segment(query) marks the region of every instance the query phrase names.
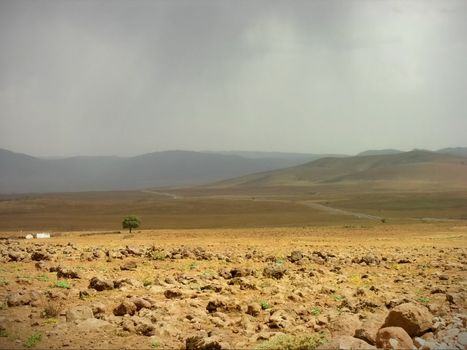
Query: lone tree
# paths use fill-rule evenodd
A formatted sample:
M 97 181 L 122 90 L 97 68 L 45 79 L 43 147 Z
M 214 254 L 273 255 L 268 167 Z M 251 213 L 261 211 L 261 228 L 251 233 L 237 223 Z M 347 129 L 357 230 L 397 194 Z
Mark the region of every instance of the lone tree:
M 130 216 L 125 217 L 123 221 L 122 222 L 122 226 L 124 229 L 128 228 L 130 233 L 131 233 L 133 228 L 138 228 L 141 224 L 141 219 L 134 215 L 130 215 Z

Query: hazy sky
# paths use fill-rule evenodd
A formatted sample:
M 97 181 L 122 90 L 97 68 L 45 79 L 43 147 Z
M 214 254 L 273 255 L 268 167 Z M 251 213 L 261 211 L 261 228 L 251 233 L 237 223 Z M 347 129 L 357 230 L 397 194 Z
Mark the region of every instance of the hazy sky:
M 405 1 L 221 0 L 150 0 L 105 1 L 79 0 L 0 0 L 0 147 L 35 155 L 129 155 L 167 149 L 205 150 L 247 150 L 352 153 L 374 148 L 439 148 L 449 146 L 467 146 L 467 0 Z

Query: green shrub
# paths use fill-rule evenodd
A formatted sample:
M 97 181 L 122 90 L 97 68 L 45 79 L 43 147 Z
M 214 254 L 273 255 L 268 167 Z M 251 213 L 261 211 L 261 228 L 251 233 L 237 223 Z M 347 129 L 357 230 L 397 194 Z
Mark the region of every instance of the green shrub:
M 64 280 L 60 280 L 55 283 L 55 287 L 60 288 L 66 289 L 70 289 L 70 285 L 69 285 L 68 281 Z
M 327 340 L 322 333 L 316 333 L 311 335 L 299 336 L 283 335 L 279 335 L 275 336 L 268 340 L 260 344 L 255 348 L 258 350 L 271 350 L 275 349 L 288 350 L 314 350 L 319 346 L 326 343 Z
M 315 316 L 319 316 L 321 313 L 321 309 L 318 307 L 312 307 L 310 311 L 311 311 L 311 314 Z
M 42 334 L 38 333 L 36 333 L 32 335 L 25 341 L 25 346 L 29 348 L 36 346 L 42 339 Z
M 271 308 L 270 304 L 266 301 L 262 301 L 261 300 L 260 305 L 263 310 L 269 309 Z

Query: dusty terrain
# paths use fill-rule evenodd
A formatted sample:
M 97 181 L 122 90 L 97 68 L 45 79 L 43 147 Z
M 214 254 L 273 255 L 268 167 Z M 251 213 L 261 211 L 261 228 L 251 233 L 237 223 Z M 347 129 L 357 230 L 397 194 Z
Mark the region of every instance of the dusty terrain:
M 452 348 L 465 349 L 467 345 L 466 284 L 467 225 L 463 222 L 404 223 L 400 224 L 360 221 L 360 224 L 333 225 L 310 227 L 179 230 L 146 230 L 133 233 L 65 233 L 47 240 L 1 240 L 0 321 L 0 348 L 179 348 L 198 349 L 292 348 L 311 349 L 317 345 L 327 348 L 351 344 L 355 348 L 370 348 L 376 344 L 383 347 Z

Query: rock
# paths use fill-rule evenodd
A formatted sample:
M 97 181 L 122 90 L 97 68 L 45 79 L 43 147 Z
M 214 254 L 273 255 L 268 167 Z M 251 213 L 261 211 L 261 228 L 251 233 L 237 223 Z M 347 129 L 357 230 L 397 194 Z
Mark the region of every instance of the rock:
M 34 251 L 31 255 L 31 259 L 34 261 L 50 260 L 50 256 L 48 253 L 41 251 Z
M 361 327 L 356 329 L 355 332 L 354 337 L 361 339 L 367 342 L 372 345 L 376 345 L 376 336 L 378 331 L 381 327 L 382 322 L 381 322 L 374 320 L 370 320 L 363 323 Z
M 357 329 L 361 327 L 361 322 L 356 314 L 344 314 L 331 320 L 329 329 L 333 337 L 343 335 L 354 336 Z
M 136 297 L 131 297 L 129 301 L 135 305 L 137 310 L 138 311 L 144 308 L 150 309 L 152 307 L 152 303 L 148 300 L 144 298 Z
M 417 305 L 412 303 L 406 303 L 397 306 L 389 312 L 384 323 L 383 328 L 388 327 L 402 327 L 411 337 L 420 335 L 429 330 L 432 324 L 433 317 L 426 307 Z
M 180 290 L 174 289 L 169 289 L 164 292 L 165 297 L 169 299 L 181 298 L 183 294 Z
M 98 291 L 111 290 L 114 288 L 114 283 L 111 281 L 101 278 L 97 277 L 93 277 L 90 281 L 89 288 L 94 289 Z
M 241 311 L 241 306 L 231 301 L 227 300 L 215 299 L 217 300 L 212 300 L 208 302 L 206 309 L 209 313 L 213 313 L 219 311 L 231 312 L 232 311 Z
M 303 253 L 300 251 L 293 251 L 287 259 L 293 263 L 295 263 L 299 261 L 303 258 Z
M 278 309 L 280 310 L 275 310 L 270 316 L 269 318 L 268 325 L 270 328 L 277 329 L 277 328 L 282 329 L 287 329 L 291 325 L 291 321 L 289 316 L 286 311 L 282 310 Z
M 353 349 L 357 350 L 376 349 L 375 347 L 371 345 L 360 339 L 355 338 L 351 336 L 345 335 L 343 336 L 339 336 L 336 338 L 331 339 L 331 341 L 320 346 L 315 349 L 320 350 L 353 350 Z
M 7 300 L 7 305 L 10 307 L 25 305 L 37 305 L 40 300 L 40 295 L 38 292 L 34 291 L 18 291 L 20 292 L 13 293 L 8 295 Z
M 415 346 L 412 340 L 407 332 L 403 328 L 399 327 L 386 327 L 379 330 L 376 339 L 376 345 L 378 348 L 391 349 L 411 349 Z
M 133 278 L 120 278 L 122 279 L 115 280 L 113 283 L 114 288 L 120 289 L 121 288 L 128 287 L 139 288 L 143 286 L 143 284 L 139 281 Z
M 15 261 L 15 262 L 24 260 L 28 258 L 29 256 L 30 255 L 26 253 L 21 251 L 12 251 L 8 253 L 9 262 L 10 261 Z
M 89 319 L 94 317 L 93 312 L 93 311 L 90 307 L 83 305 L 79 305 L 67 310 L 66 315 L 66 322 L 70 322 Z
M 264 268 L 263 273 L 264 276 L 269 278 L 280 279 L 286 274 L 287 270 L 283 265 L 271 265 Z
M 127 300 L 125 300 L 119 304 L 113 311 L 113 314 L 116 316 L 123 316 L 127 314 L 130 315 L 134 315 L 137 309 L 135 304 Z
M 99 319 L 93 318 L 89 318 L 87 319 L 82 321 L 77 324 L 76 327 L 80 332 L 89 332 L 98 331 L 104 329 L 109 329 L 109 330 L 113 328 L 112 324 L 110 322 Z
M 59 266 L 57 269 L 57 277 L 59 278 L 76 279 L 80 279 L 81 277 L 78 271 L 73 270 L 69 269 Z
M 250 315 L 255 317 L 259 315 L 261 312 L 261 307 L 260 305 L 256 303 L 252 303 L 247 306 L 247 310 L 246 313 Z
M 457 342 L 466 349 L 467 347 L 467 332 L 462 332 L 458 335 L 457 340 Z
M 137 266 L 137 263 L 134 261 L 129 261 L 127 262 L 126 262 L 122 265 L 120 267 L 121 270 L 126 271 L 124 270 L 130 271 L 132 271 L 136 270 Z
M 194 337 L 190 337 L 185 340 L 185 350 L 221 350 L 222 348 L 220 344 L 218 342 L 214 341 L 210 341 L 209 338 L 204 338 L 200 336 L 192 336 Z
M 237 278 L 241 277 L 254 276 L 255 274 L 255 270 L 248 268 L 240 268 L 236 267 L 238 268 L 233 268 L 230 272 L 230 278 Z
M 133 319 L 135 326 L 135 330 L 137 334 L 147 336 L 151 336 L 155 335 L 155 328 L 151 321 L 146 318 L 142 317 L 135 316 L 131 319 Z
M 94 317 L 99 318 L 103 318 L 105 315 L 106 310 L 106 306 L 102 303 L 101 303 L 97 302 L 99 303 L 94 303 L 92 306 L 92 310 Z

